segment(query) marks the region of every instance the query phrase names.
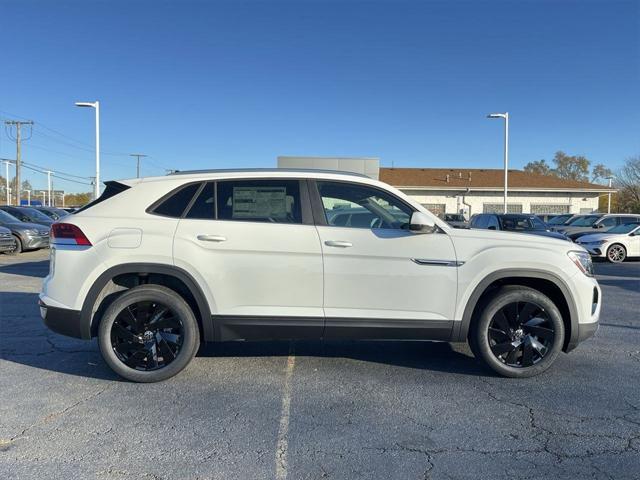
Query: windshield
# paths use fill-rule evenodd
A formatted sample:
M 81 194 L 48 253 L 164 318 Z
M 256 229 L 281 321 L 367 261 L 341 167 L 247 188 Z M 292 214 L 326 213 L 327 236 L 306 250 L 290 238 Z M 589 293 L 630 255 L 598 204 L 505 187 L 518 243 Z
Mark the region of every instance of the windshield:
M 627 224 L 622 224 L 608 230 L 606 234 L 613 233 L 617 233 L 622 234 L 629 233 L 635 229 L 640 225 L 639 223 L 629 223 Z
M 36 220 L 45 221 L 51 221 L 51 220 L 48 216 L 37 210 L 33 208 L 23 208 L 22 211 L 31 218 Z
M 0 209 L 0 222 L 11 223 L 20 223 L 20 220 L 19 220 L 8 213 Z
M 455 221 L 464 222 L 465 220 L 462 214 L 445 214 L 444 216 L 444 220 L 447 221 Z
M 569 224 L 570 226 L 575 227 L 589 227 L 593 225 L 600 217 L 598 216 L 587 216 L 583 217 L 580 217 L 575 220 Z
M 553 218 L 547 222 L 547 224 L 552 225 L 559 225 L 563 224 L 568 220 L 572 217 L 571 216 L 561 215 Z

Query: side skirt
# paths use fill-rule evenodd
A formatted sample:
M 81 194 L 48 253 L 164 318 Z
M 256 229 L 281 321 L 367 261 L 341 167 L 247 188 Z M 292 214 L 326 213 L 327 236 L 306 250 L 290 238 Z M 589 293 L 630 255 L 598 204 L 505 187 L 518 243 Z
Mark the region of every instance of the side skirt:
M 446 320 L 410 320 L 355 318 L 333 318 L 313 317 L 285 317 L 212 315 L 212 319 L 216 333 L 216 341 L 247 340 L 327 339 L 331 339 L 430 340 L 451 341 L 454 321 Z

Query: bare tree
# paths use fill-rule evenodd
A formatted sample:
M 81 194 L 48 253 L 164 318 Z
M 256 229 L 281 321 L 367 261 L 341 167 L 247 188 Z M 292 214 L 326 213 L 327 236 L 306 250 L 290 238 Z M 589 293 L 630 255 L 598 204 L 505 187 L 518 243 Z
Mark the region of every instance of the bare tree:
M 627 159 L 624 166 L 616 173 L 615 184 L 619 191 L 617 195 L 617 202 L 619 211 L 626 212 L 640 213 L 640 155 Z
M 530 162 L 524 166 L 524 171 L 527 173 L 542 175 L 549 175 L 552 173 L 551 168 L 543 158 L 542 160 Z
M 596 164 L 593 168 L 591 174 L 591 181 L 594 183 L 604 180 L 612 176 L 612 171 L 603 164 Z

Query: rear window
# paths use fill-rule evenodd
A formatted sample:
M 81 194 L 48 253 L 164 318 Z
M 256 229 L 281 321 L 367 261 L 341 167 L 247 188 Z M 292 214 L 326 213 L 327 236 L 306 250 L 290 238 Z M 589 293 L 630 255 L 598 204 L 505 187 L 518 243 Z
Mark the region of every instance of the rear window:
M 163 200 L 160 204 L 153 208 L 152 213 L 165 216 L 178 218 L 182 217 L 183 213 L 200 187 L 202 183 L 196 183 L 184 186 L 175 191 Z
M 92 207 L 129 189 L 130 187 L 121 183 L 114 181 L 109 181 L 105 182 L 105 189 L 100 197 L 81 208 L 72 213 L 75 214 L 87 210 Z

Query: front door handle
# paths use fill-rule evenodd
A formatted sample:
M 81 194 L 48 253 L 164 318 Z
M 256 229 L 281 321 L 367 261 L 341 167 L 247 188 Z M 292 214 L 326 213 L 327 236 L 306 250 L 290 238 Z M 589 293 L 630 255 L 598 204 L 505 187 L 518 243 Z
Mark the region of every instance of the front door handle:
M 197 239 L 201 241 L 216 242 L 222 242 L 226 241 L 226 237 L 221 235 L 209 234 L 199 234 L 201 235 L 197 235 Z
M 324 242 L 326 246 L 342 248 L 346 248 L 351 247 L 354 245 L 350 242 L 346 241 L 333 241 L 329 240 Z

